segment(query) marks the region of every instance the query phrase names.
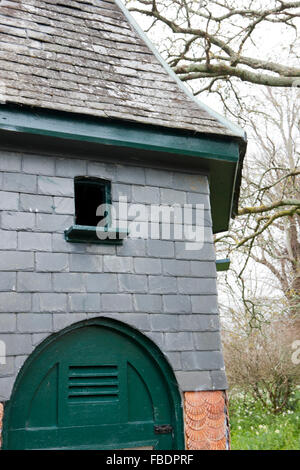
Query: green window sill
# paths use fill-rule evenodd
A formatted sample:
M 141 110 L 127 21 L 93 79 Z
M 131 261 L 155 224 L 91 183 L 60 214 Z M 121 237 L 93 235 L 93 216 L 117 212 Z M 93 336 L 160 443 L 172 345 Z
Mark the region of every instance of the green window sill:
M 87 243 L 100 244 L 121 245 L 123 241 L 128 235 L 128 231 L 123 229 L 116 228 L 109 228 L 100 227 L 77 225 L 73 225 L 68 229 L 64 232 L 66 241 L 73 243 Z

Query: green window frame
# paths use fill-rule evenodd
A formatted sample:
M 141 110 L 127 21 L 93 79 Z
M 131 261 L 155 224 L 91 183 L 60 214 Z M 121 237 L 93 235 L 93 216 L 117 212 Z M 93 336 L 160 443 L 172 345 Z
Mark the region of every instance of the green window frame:
M 65 231 L 65 238 L 67 242 L 78 243 L 115 244 L 122 244 L 123 240 L 128 234 L 128 232 L 112 226 L 112 219 L 111 208 L 112 202 L 111 185 L 111 181 L 99 178 L 82 176 L 74 177 L 75 209 L 75 224 Z M 104 216 L 107 222 L 103 227 L 98 225 L 101 220 L 101 216 L 96 215 L 97 208 L 103 204 L 107 205 L 102 218 L 103 220 Z

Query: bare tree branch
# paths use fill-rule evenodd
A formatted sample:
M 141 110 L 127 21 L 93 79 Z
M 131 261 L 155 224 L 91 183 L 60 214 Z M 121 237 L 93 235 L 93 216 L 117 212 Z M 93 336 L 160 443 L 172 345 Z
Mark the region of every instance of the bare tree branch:
M 282 211 L 278 212 L 272 216 L 268 217 L 267 216 L 267 221 L 262 228 L 261 228 L 250 235 L 241 240 L 238 244 L 237 247 L 238 248 L 245 244 L 246 242 L 255 238 L 262 234 L 275 220 L 279 218 L 292 216 L 296 214 L 300 216 L 300 211 L 299 206 L 296 206 L 289 210 Z
M 295 209 L 300 209 L 300 200 L 283 200 L 285 199 L 277 201 L 268 206 L 265 205 L 257 207 L 246 207 L 238 211 L 238 215 L 253 214 L 258 214 L 260 213 L 272 211 L 274 209 L 285 206 L 294 206 L 297 208 Z
M 178 51 L 169 63 L 184 82 L 201 78 L 232 77 L 255 84 L 279 87 L 293 87 L 300 77 L 300 68 L 289 64 L 263 58 L 259 58 L 253 53 L 251 57 L 243 52 L 249 40 L 259 50 L 259 40 L 255 33 L 257 29 L 269 24 L 278 25 L 279 28 L 283 26 L 293 31 L 294 37 L 290 39 L 291 51 L 298 38 L 297 21 L 300 17 L 300 1 L 288 2 L 271 0 L 264 6 L 249 0 L 243 9 L 237 0 L 230 2 L 223 0 L 200 1 L 198 7 L 193 0 L 175 0 L 171 2 L 167 0 L 125 0 L 132 12 L 151 18 L 155 18 L 157 22 L 168 27 L 171 33 L 170 44 L 174 44 L 174 38 L 178 36 L 183 39 L 183 49 Z M 295 61 L 299 59 L 296 52 Z

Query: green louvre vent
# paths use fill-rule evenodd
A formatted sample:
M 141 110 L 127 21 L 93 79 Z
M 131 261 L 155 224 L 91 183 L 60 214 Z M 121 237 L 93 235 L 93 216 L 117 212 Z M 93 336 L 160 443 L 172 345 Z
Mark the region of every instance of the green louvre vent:
M 108 401 L 114 401 L 118 400 L 119 394 L 119 389 L 118 366 L 70 366 L 69 369 L 68 394 L 68 398 L 71 403 L 84 403 L 91 402 L 89 403 Z

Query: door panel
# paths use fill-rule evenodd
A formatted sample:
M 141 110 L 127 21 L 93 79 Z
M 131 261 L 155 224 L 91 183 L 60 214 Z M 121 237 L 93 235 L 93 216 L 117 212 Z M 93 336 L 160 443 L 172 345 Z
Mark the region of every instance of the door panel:
M 4 446 L 13 449 L 64 448 L 107 449 L 152 447 L 156 449 L 176 449 L 176 420 L 181 419 L 175 416 L 174 400 L 164 373 L 156 359 L 137 338 L 126 334 L 123 330 L 114 327 L 106 320 L 72 329 L 54 340 L 50 341 L 26 363 L 14 391 L 9 409 L 5 432 Z M 155 434 L 154 426 L 159 425 L 172 425 L 174 431 L 168 434 Z

